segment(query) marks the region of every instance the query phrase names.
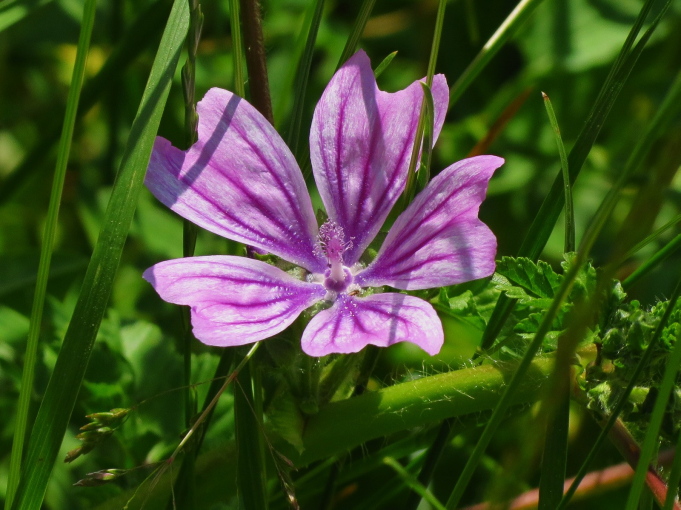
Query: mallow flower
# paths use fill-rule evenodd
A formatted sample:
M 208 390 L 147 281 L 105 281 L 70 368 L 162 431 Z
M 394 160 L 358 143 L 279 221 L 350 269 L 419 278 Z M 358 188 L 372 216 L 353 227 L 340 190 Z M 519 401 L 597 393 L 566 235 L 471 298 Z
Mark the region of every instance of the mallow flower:
M 310 134 L 310 155 L 314 177 L 329 219 L 319 227 L 300 167 L 279 134 L 251 104 L 230 92 L 213 87 L 198 104 L 198 140 L 188 151 L 181 151 L 159 136 L 156 141 L 146 176 L 146 185 L 164 205 L 202 228 L 294 264 L 299 270 L 288 271 L 258 259 L 236 256 L 204 256 L 162 261 L 143 274 L 165 301 L 190 306 L 194 336 L 206 344 L 220 346 L 244 345 L 271 337 L 288 327 L 307 308 L 319 309 L 306 326 L 301 338 L 302 350 L 310 356 L 357 352 L 368 344 L 385 347 L 402 341 L 413 342 L 431 355 L 438 353 L 444 341 L 443 327 L 432 305 L 418 297 L 398 292 L 382 292 L 387 287 L 408 291 L 447 286 L 491 275 L 495 268 L 496 238 L 477 215 L 491 175 L 504 161 L 496 156 L 478 156 L 455 163 L 438 174 L 394 221 L 373 261 L 362 259 L 405 187 L 424 89 L 417 81 L 397 93 L 379 91 L 367 55 L 360 51 L 345 63 L 332 78 L 315 109 Z M 448 87 L 444 76 L 436 75 L 432 85 L 435 139 L 442 128 L 448 102 Z

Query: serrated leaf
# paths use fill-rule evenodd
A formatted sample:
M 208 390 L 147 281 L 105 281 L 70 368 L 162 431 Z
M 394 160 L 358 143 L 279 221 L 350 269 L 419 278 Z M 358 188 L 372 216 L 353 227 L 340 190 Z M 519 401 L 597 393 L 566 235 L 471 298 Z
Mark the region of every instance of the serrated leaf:
M 530 306 L 536 308 L 545 309 L 549 307 L 551 302 L 551 298 L 537 298 L 531 295 L 523 288 L 515 285 L 503 277 L 498 279 L 497 280 L 497 289 L 506 294 L 510 298 L 518 301 L 522 305 Z
M 552 299 L 563 280 L 563 276 L 556 273 L 548 263 L 542 261 L 534 262 L 528 258 L 520 257 L 503 257 L 497 264 L 497 273 L 505 277 L 513 284 L 525 290 L 527 294 L 535 297 Z

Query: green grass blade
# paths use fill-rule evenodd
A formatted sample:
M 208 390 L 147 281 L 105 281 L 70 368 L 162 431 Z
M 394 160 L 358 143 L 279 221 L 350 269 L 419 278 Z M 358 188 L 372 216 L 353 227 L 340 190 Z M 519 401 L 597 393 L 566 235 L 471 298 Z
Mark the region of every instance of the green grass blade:
M 84 79 L 86 61 L 95 19 L 96 0 L 87 0 L 84 6 L 76 57 L 67 99 L 66 112 L 64 119 L 47 216 L 43 235 L 37 279 L 33 301 L 17 412 L 10 464 L 5 505 L 7 509 L 11 507 L 20 478 L 25 439 L 30 430 L 28 419 L 29 408 L 34 389 L 35 368 L 47 286 L 50 271 L 51 259 L 58 224 L 59 212 L 81 91 Z
M 630 73 L 634 67 L 646 43 L 654 31 L 669 5 L 669 1 L 634 48 L 630 50 L 630 43 L 637 35 L 653 0 L 647 0 L 642 9 L 616 61 L 613 65 L 609 78 L 605 82 L 584 126 L 568 156 L 568 164 L 571 184 L 575 182 L 588 155 L 611 109 Z M 540 208 L 518 252 L 518 256 L 530 258 L 534 260 L 538 258 L 552 231 L 564 205 L 564 192 L 562 171 L 556 177 L 550 190 Z M 481 343 L 481 350 L 487 350 L 493 343 L 516 302 L 502 295 L 498 301 L 483 336 Z
M 668 258 L 678 250 L 681 248 L 681 234 L 679 234 L 657 252 L 648 260 L 638 268 L 622 282 L 623 287 L 626 289 L 633 285 L 653 269 L 660 263 Z
M 553 510 L 562 497 L 566 469 L 568 446 L 569 416 L 570 412 L 569 384 L 565 384 L 557 397 L 561 402 L 555 406 L 555 411 L 548 417 L 541 466 L 541 474 L 539 488 L 539 510 Z M 572 194 L 567 156 L 554 110 L 549 96 L 542 92 L 544 103 L 555 138 L 559 153 L 563 181 L 565 205 L 565 228 L 564 251 L 571 252 L 575 250 L 575 227 Z
M 86 82 L 82 90 L 78 112 L 78 117 L 84 116 L 110 88 L 112 84 L 116 83 L 115 76 L 120 76 L 127 68 L 155 39 L 163 27 L 163 22 L 167 17 L 169 10 L 169 3 L 165 0 L 159 0 L 143 12 L 125 34 L 124 38 L 111 54 L 104 65 L 95 76 Z M 19 166 L 15 168 L 11 174 L 0 183 L 0 207 L 10 200 L 13 195 L 41 171 L 48 169 L 44 163 L 45 159 L 51 155 L 51 149 L 60 137 L 60 125 L 56 123 L 44 127 L 45 134 Z M 59 119 L 63 118 L 64 114 L 52 112 L 51 118 Z
M 417 171 L 426 132 L 430 132 L 430 138 L 425 146 L 424 158 L 426 171 L 429 172 L 432 149 L 434 110 L 433 98 L 430 90 L 432 83 L 439 50 L 447 0 L 440 0 L 436 17 L 436 21 L 426 77 L 427 91 L 424 87 L 424 98 L 422 102 L 418 123 L 407 176 L 407 180 L 401 202 L 401 210 L 405 209 L 412 200 L 416 192 Z M 430 126 L 426 125 L 430 122 Z
M 423 176 L 419 175 L 418 180 L 422 182 L 424 187 L 429 180 L 433 146 L 434 142 L 434 121 L 435 117 L 434 106 L 434 101 L 430 87 L 427 84 L 421 83 L 424 94 L 424 99 L 425 109 L 424 113 L 423 150 L 421 166 L 418 172 L 423 172 Z
M 351 32 L 349 36 L 338 63 L 337 69 L 354 54 L 362 34 L 373 9 L 376 0 L 364 0 L 357 16 Z
M 566 275 L 551 304 L 546 312 L 532 341 L 528 347 L 517 369 L 513 375 L 494 411 L 458 479 L 446 504 L 447 510 L 456 508 L 464 492 L 466 487 L 483 456 L 488 445 L 505 416 L 506 412 L 514 400 L 516 393 L 527 376 L 528 371 L 535 356 L 542 344 L 560 307 L 569 293 L 581 267 L 584 262 L 583 257 L 574 261 Z
M 439 500 L 424 486 L 395 459 L 391 457 L 384 457 L 383 462 L 394 470 L 398 476 L 402 479 L 403 483 L 408 486 L 430 504 L 435 510 L 445 510 L 445 508 Z
M 307 38 L 304 50 L 297 67 L 298 69 L 294 85 L 294 100 L 288 136 L 286 141 L 293 154 L 299 155 L 299 150 L 300 134 L 304 109 L 304 103 L 316 40 L 322 17 L 325 1 L 323 0 L 315 0 L 314 9 L 309 25 Z
M 230 26 L 232 38 L 233 61 L 234 69 L 234 90 L 237 95 L 243 98 L 245 97 L 245 80 L 243 71 L 244 65 L 243 45 L 241 32 L 240 17 L 239 0 L 230 0 L 230 8 L 229 12 L 230 20 Z
M 606 81 L 585 125 L 568 157 L 568 161 L 571 183 L 575 181 L 610 111 L 630 73 L 634 67 L 646 43 L 664 14 L 664 9 L 637 44 L 625 58 L 621 59 L 621 63 L 612 75 L 611 81 Z M 526 256 L 536 261 L 547 241 L 564 204 L 563 183 L 562 174 L 557 176 L 549 193 L 543 203 L 519 251 L 519 256 Z M 643 21 L 642 15 L 647 12 L 648 5 L 656 0 L 648 0 L 642 9 L 638 19 L 627 41 L 632 38 L 634 29 L 639 28 Z M 614 65 L 619 65 L 619 58 Z
M 188 27 L 189 16 L 186 0 L 175 0 L 135 121 L 132 126 L 129 139 L 106 213 L 104 224 L 87 271 L 79 297 L 51 378 L 37 416 L 29 443 L 24 477 L 19 487 L 13 508 L 24 510 L 40 508 L 48 480 L 67 426 L 87 365 L 94 340 L 107 306 L 117 268 L 133 215 L 156 134 Z
M 390 64 L 397 54 L 399 52 L 395 51 L 384 58 L 382 62 L 374 69 L 374 74 L 377 79 L 385 70 Z
M 564 393 L 561 403 L 556 405 L 556 411 L 549 421 L 546 428 L 545 440 L 541 466 L 541 475 L 539 487 L 539 499 L 538 510 L 554 510 L 562 497 L 566 470 L 568 443 L 570 401 L 568 392 Z
M 0 33 L 32 13 L 36 9 L 41 7 L 53 0 L 5 0 L 0 7 Z
M 668 479 L 667 484 L 668 488 L 677 488 L 681 482 L 681 455 L 676 454 L 674 459 Z M 668 489 L 667 496 L 664 503 L 663 510 L 673 510 L 675 501 L 677 500 L 677 491 Z M 675 452 L 681 452 L 681 433 L 678 436 Z M 677 344 L 679 341 L 677 338 Z
M 679 214 L 654 231 L 630 249 L 618 260 L 612 265 L 618 266 L 634 255 L 643 248 L 657 239 L 670 228 L 681 222 L 681 214 Z
M 544 0 L 521 0 L 509 15 L 490 38 L 459 78 L 450 89 L 449 107 L 451 108 L 459 99 L 479 74 L 486 66 L 496 53 L 500 50 L 525 21 L 529 18 L 538 6 Z
M 563 182 L 565 206 L 565 231 L 564 252 L 571 252 L 575 250 L 575 226 L 572 195 L 569 173 L 569 169 L 567 155 L 565 150 L 556 116 L 552 104 L 548 95 L 542 92 L 544 103 L 551 126 L 553 130 L 560 157 Z
M 673 350 L 667 362 L 663 377 L 647 429 L 627 502 L 626 510 L 635 510 L 643 491 L 647 471 L 659 445 L 659 433 L 668 403 L 675 385 L 677 374 L 681 365 L 681 338 L 677 335 Z M 669 492 L 676 492 L 676 486 L 668 486 Z M 674 293 L 678 295 L 678 288 Z
M 257 412 L 258 407 L 254 393 L 254 378 L 252 374 L 252 360 L 243 369 L 235 381 L 234 394 L 234 405 L 237 451 L 237 484 L 239 492 L 239 507 L 248 510 L 265 510 L 268 505 L 267 491 L 265 475 L 263 442 L 262 437 L 263 431 L 262 427 L 261 414 Z

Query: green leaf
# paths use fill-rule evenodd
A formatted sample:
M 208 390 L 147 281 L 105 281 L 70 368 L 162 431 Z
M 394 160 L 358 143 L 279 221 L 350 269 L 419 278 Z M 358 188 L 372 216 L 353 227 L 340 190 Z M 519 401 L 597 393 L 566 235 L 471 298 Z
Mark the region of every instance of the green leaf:
M 520 257 L 503 257 L 497 264 L 496 272 L 504 277 L 514 286 L 518 288 L 519 295 L 524 295 L 530 298 L 548 298 L 549 302 L 555 295 L 563 280 L 563 276 L 556 273 L 548 263 L 542 261 L 534 262 L 528 258 Z
M 188 5 L 185 0 L 175 0 L 137 115 L 133 124 L 106 215 L 106 220 L 93 254 L 73 316 L 65 337 L 54 371 L 51 377 L 30 438 L 24 473 L 13 508 L 24 510 L 40 508 L 48 480 L 74 405 L 98 329 L 106 309 L 123 248 L 134 212 L 155 137 L 187 31 L 189 19 Z
M 499 289 L 495 286 L 496 280 L 492 279 L 488 285 L 483 289 L 476 292 L 470 289 L 466 289 L 460 294 L 449 298 L 445 289 L 441 289 L 441 294 L 433 304 L 437 310 L 441 312 L 470 324 L 483 332 L 485 327 L 496 302 L 500 294 Z

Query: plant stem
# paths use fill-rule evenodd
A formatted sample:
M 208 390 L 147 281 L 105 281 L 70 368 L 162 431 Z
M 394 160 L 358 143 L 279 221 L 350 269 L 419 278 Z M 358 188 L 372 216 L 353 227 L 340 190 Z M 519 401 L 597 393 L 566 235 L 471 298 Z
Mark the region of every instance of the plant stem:
M 266 63 L 262 28 L 260 0 L 240 0 L 240 10 L 244 41 L 250 91 L 250 103 L 273 125 L 273 115 Z

